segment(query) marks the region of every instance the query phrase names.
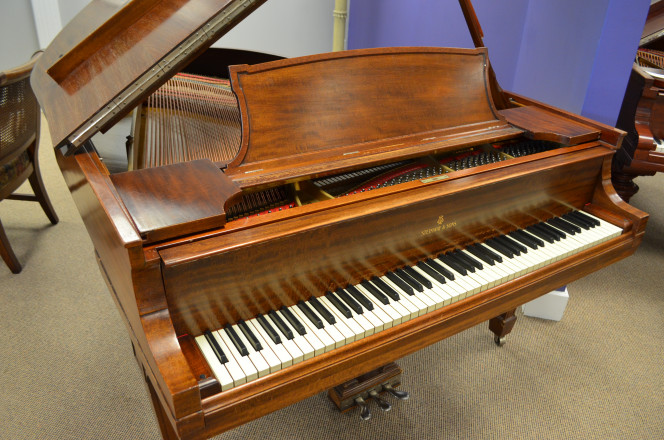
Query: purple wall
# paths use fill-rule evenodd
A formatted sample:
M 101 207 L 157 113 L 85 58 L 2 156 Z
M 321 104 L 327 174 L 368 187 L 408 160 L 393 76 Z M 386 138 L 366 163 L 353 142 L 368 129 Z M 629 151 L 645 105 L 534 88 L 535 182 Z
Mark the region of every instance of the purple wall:
M 649 5 L 649 0 L 475 0 L 473 4 L 484 31 L 486 45 L 500 84 L 505 88 L 577 113 L 583 112 L 609 124 L 614 124 L 619 110 L 634 54 Z M 473 47 L 458 2 L 447 0 L 361 0 L 351 2 L 348 38 L 348 48 L 354 48 L 411 45 Z
M 614 91 L 625 89 L 631 70 L 631 64 L 624 60 L 632 60 L 636 51 L 651 0 L 611 0 L 608 9 L 596 53 L 593 67 L 582 110 L 583 115 L 610 125 L 615 125 L 622 101 L 623 95 Z
M 459 5 L 456 1 L 444 0 L 359 0 L 350 2 L 351 7 L 348 31 L 348 49 L 394 46 L 427 46 L 474 47 Z M 485 35 L 484 41 L 489 50 L 489 55 L 501 85 L 507 89 L 511 88 L 519 53 L 521 34 L 524 24 L 528 0 L 512 0 L 508 2 L 489 0 L 476 0 L 473 4 Z

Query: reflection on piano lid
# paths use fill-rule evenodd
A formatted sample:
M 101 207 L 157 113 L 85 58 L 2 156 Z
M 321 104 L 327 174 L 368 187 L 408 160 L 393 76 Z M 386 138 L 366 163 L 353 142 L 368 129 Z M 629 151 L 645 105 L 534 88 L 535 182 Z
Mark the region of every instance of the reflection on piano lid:
M 593 121 L 500 89 L 484 48 L 388 48 L 357 50 L 260 63 L 218 55 L 205 49 L 261 4 L 261 0 L 112 2 L 95 0 L 56 37 L 34 68 L 32 85 L 48 120 L 58 162 L 90 234 L 103 275 L 125 322 L 165 438 L 208 438 L 371 371 L 479 323 L 513 311 L 518 305 L 633 253 L 643 238 L 647 215 L 618 200 L 610 182 L 611 159 L 624 133 Z M 110 174 L 88 139 L 97 131 L 107 128 L 138 106 L 132 169 Z M 481 32 L 468 0 L 459 0 L 476 45 L 481 46 Z M 231 64 L 228 77 L 216 75 Z M 173 80 L 186 64 L 191 69 Z

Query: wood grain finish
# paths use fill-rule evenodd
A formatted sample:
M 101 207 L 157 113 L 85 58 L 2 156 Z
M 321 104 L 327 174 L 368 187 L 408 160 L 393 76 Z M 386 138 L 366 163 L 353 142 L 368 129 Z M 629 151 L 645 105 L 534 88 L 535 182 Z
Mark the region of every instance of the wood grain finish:
M 237 187 L 209 160 L 198 160 L 153 168 L 149 168 L 111 175 L 110 177 L 122 201 L 127 208 L 140 234 L 148 243 L 175 237 L 181 235 L 210 229 L 223 227 L 226 221 L 225 205 L 229 206 L 241 196 L 241 190 Z
M 85 124 L 92 124 L 93 128 L 76 142 L 82 143 L 105 125 L 109 125 L 126 114 L 148 94 L 155 90 L 190 61 L 266 0 L 159 0 L 157 6 L 150 8 L 154 1 L 147 0 L 148 8 L 144 7 L 145 0 L 135 0 L 123 7 L 143 13 L 133 15 L 121 14 L 124 2 L 105 0 L 94 0 L 81 11 L 56 37 L 44 53 L 32 78 L 32 82 L 35 92 L 49 122 L 49 127 L 54 144 L 59 145 Z M 206 24 L 211 18 L 238 7 L 238 15 L 223 26 L 212 27 Z M 203 45 L 176 57 L 171 51 L 178 48 L 192 34 L 197 41 L 205 41 Z M 117 99 L 122 92 L 135 90 L 128 99 Z M 109 19 L 117 26 L 103 25 Z
M 272 62 L 254 66 L 232 66 L 230 70 L 233 88 L 237 95 L 243 121 L 242 146 L 236 158 L 227 165 L 226 174 L 243 187 L 296 180 L 312 173 L 327 174 L 341 170 L 444 150 L 469 142 L 465 137 L 476 135 L 478 142 L 496 137 L 497 133 L 517 135 L 518 131 L 508 126 L 494 108 L 487 85 L 487 68 L 486 49 L 382 48 L 346 51 Z
M 601 131 L 596 128 L 564 117 L 538 107 L 530 106 L 524 106 L 501 110 L 500 113 L 509 123 L 525 130 L 525 136 L 535 140 L 546 140 L 561 143 L 565 145 L 574 145 L 599 139 Z
M 487 238 L 498 233 L 495 229 L 522 227 L 537 222 L 535 218 L 523 213 L 539 209 L 554 213 L 571 206 L 579 208 L 589 201 L 600 174 L 602 160 L 612 152 L 601 146 L 571 153 L 564 158 L 557 156 L 518 167 L 508 167 L 463 179 L 446 181 L 401 192 L 393 192 L 338 209 L 329 209 L 311 214 L 159 251 L 165 265 L 164 277 L 170 312 L 178 334 L 201 334 L 203 330 L 220 328 L 226 323 L 249 318 L 282 305 L 290 306 L 303 299 L 358 282 L 452 248 Z M 437 224 L 441 215 L 445 218 L 442 226 Z

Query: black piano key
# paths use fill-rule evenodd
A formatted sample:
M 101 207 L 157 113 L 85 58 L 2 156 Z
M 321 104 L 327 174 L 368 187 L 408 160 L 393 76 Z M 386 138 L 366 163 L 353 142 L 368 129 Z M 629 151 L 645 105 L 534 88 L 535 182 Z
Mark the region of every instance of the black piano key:
M 318 313 L 331 325 L 336 324 L 336 319 L 332 313 L 315 297 L 312 296 L 309 300 L 309 302 Z
M 443 267 L 440 263 L 430 258 L 424 261 L 435 270 L 442 275 L 447 279 L 454 281 L 455 277 L 455 275 L 444 267 Z
M 306 328 L 288 308 L 282 307 L 280 311 L 295 330 L 301 335 L 307 334 Z
M 335 291 L 336 295 L 357 314 L 363 314 L 364 310 L 361 305 L 350 296 L 350 294 L 343 289 L 339 289 Z
M 561 217 L 566 220 L 583 229 L 588 230 L 591 228 L 591 225 L 585 221 L 580 219 L 577 217 L 571 215 L 571 212 L 566 214 Z
M 601 224 L 597 219 L 593 218 L 586 214 L 580 211 L 572 211 L 571 214 L 575 215 L 585 220 L 595 226 L 600 226 Z
M 453 269 L 460 274 L 464 276 L 467 276 L 467 272 L 465 268 L 447 255 L 448 254 L 442 254 L 438 256 L 438 259 Z
M 397 275 L 392 272 L 387 272 L 386 275 L 390 281 L 392 281 L 398 287 L 407 294 L 411 296 L 414 295 L 414 291 L 412 286 L 411 286 Z
M 484 244 L 485 244 L 494 250 L 509 258 L 513 258 L 514 257 L 514 253 L 508 248 L 499 242 L 493 239 L 489 239 L 491 240 L 487 240 Z
M 379 301 L 383 304 L 387 305 L 388 303 L 389 305 L 389 300 L 387 296 L 371 283 L 365 280 L 360 283 L 362 286 L 364 288 Z
M 370 311 L 374 308 L 373 302 L 372 302 L 361 292 L 354 286 L 349 286 L 345 289 L 366 309 Z
M 540 224 L 535 224 L 530 227 L 532 228 L 540 231 L 556 241 L 560 241 L 560 236 L 551 232 L 551 231 L 545 228 Z
M 248 356 L 249 353 L 248 350 L 244 344 L 235 331 L 230 325 L 226 325 L 224 329 L 229 338 L 240 354 L 242 356 Z
M 297 305 L 302 312 L 311 322 L 316 328 L 321 329 L 325 326 L 322 321 L 308 305 L 303 301 L 299 301 Z
M 446 254 L 448 258 L 455 262 L 462 267 L 468 272 L 474 273 L 475 271 L 475 267 L 459 257 L 457 251 L 453 251 Z
M 538 225 L 540 226 L 548 231 L 562 239 L 566 238 L 566 234 L 562 231 L 558 229 L 554 228 L 546 223 L 547 222 L 543 222 Z
M 247 325 L 243 320 L 238 321 L 238 326 L 255 351 L 261 351 L 263 348 L 260 342 Z
M 530 232 L 526 232 L 525 230 L 520 230 L 518 231 L 514 231 L 519 234 L 520 234 L 525 238 L 531 240 L 536 243 L 539 247 L 544 247 L 544 241 Z
M 268 315 L 278 329 L 288 340 L 292 340 L 294 337 L 293 333 L 289 327 L 285 323 L 279 315 L 272 309 L 268 314 Z
M 555 240 L 548 235 L 537 229 L 531 226 L 527 228 L 526 227 L 526 231 L 530 233 L 551 244 L 555 242 Z
M 211 347 L 216 356 L 221 364 L 227 363 L 228 359 L 220 346 L 210 331 L 206 330 L 204 334 L 206 339 Z
M 456 253 L 455 253 L 457 257 L 462 259 L 473 266 L 477 269 L 482 270 L 483 266 L 481 262 L 468 254 L 460 251 L 456 251 Z
M 274 344 L 281 344 L 281 339 L 278 334 L 265 318 L 264 316 L 259 314 L 257 317 L 258 322 L 269 337 L 270 337 Z
M 563 230 L 564 231 L 572 235 L 582 232 L 580 228 L 560 218 L 554 218 L 548 219 L 548 223 Z
M 499 254 L 495 252 L 488 246 L 487 246 L 483 243 L 479 243 L 475 245 L 478 249 L 487 254 L 490 258 L 499 263 L 503 262 L 502 256 Z
M 379 278 L 374 276 L 371 280 L 371 282 L 390 298 L 395 301 L 399 301 L 400 297 L 398 293 L 389 285 Z
M 526 235 L 520 231 L 515 231 L 510 234 L 509 234 L 511 238 L 529 247 L 534 250 L 538 249 L 538 244 L 533 240 L 532 240 L 528 237 L 524 236 Z M 516 232 L 521 232 L 520 234 Z
M 326 297 L 331 303 L 335 307 L 341 312 L 344 317 L 348 319 L 352 318 L 352 314 L 350 309 L 332 292 L 327 292 Z
M 434 286 L 433 285 L 430 280 L 427 279 L 411 267 L 407 266 L 405 266 L 402 270 L 407 273 L 414 279 L 419 283 L 429 289 L 430 289 Z
M 515 256 L 519 256 L 521 253 L 521 249 L 513 244 L 512 242 L 507 240 L 504 236 L 498 236 L 491 239 L 495 242 L 498 243 L 504 247 L 505 248 L 511 251 Z
M 408 284 L 414 289 L 418 291 L 419 292 L 423 292 L 425 287 L 407 273 L 401 269 L 396 269 L 395 273 Z
M 495 238 L 500 238 L 500 241 L 514 250 L 516 255 L 520 255 L 522 253 L 527 253 L 528 249 L 520 243 L 507 236 L 500 236 L 502 237 L 497 237 Z
M 446 283 L 446 280 L 444 276 L 436 271 L 436 270 L 424 262 L 421 261 L 417 263 L 417 267 L 419 268 L 428 275 L 438 282 L 442 284 Z
M 474 255 L 486 263 L 492 266 L 495 265 L 495 261 L 482 251 L 481 248 L 477 247 L 477 245 L 473 245 L 466 248 L 466 250 Z

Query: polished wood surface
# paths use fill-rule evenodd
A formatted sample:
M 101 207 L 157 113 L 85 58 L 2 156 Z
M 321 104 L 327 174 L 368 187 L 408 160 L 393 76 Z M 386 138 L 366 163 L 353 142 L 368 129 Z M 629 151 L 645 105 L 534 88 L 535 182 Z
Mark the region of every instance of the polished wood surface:
M 242 19 L 266 0 L 133 0 L 125 5 L 116 0 L 93 0 L 56 37 L 44 53 L 32 78 L 33 86 L 38 92 L 40 103 L 50 123 L 49 127 L 54 144 L 61 144 L 85 124 L 92 124 L 90 136 L 105 125 L 110 126 L 133 109 L 145 96 L 155 90 Z M 239 10 L 228 23 L 221 23 L 201 29 L 210 19 L 236 9 Z M 185 53 L 180 53 L 178 49 L 191 35 L 195 41 L 206 41 Z M 123 91 L 129 94 L 122 99 L 117 98 Z
M 225 204 L 231 205 L 242 193 L 210 160 L 197 160 L 189 162 L 139 170 L 111 175 L 110 177 L 123 203 L 127 209 L 142 237 L 149 243 L 191 233 L 222 227 L 226 221 Z
M 516 133 L 496 112 L 487 87 L 487 68 L 486 49 L 388 48 L 346 51 L 272 62 L 255 66 L 233 66 L 230 71 L 233 88 L 237 95 L 243 122 L 242 143 L 240 151 L 224 172 L 242 187 L 299 180 L 312 174 L 325 174 L 413 156 L 443 151 L 469 143 L 469 139 L 458 140 L 460 132 L 465 136 L 472 132 L 477 143 Z M 464 83 L 464 87 L 453 86 Z
M 597 128 L 559 116 L 549 111 L 539 108 L 531 106 L 525 106 L 501 110 L 500 113 L 511 124 L 527 131 L 527 136 L 532 139 L 552 141 L 568 145 L 574 145 L 599 139 L 600 132 Z
M 55 149 L 59 164 L 91 238 L 102 275 L 126 325 L 139 367 L 146 382 L 164 438 L 201 439 L 210 437 L 355 378 L 491 318 L 497 334 L 504 335 L 514 323 L 510 313 L 520 305 L 562 285 L 632 254 L 642 240 L 648 216 L 622 201 L 611 185 L 611 158 L 625 136 L 621 131 L 500 89 L 488 69 L 486 50 L 387 48 L 308 57 L 234 69 L 231 78 L 241 106 L 243 142 L 239 155 L 228 164 L 193 162 L 111 175 L 89 142 L 76 152 L 66 147 Z M 373 335 L 223 392 L 193 339 L 203 331 L 297 302 L 422 259 L 529 225 L 572 209 L 583 209 L 623 229 L 622 235 L 492 288 Z M 167 0 L 129 5 L 116 17 L 120 4 L 96 0 L 54 41 L 34 78 L 58 146 L 126 88 L 144 74 L 141 65 L 161 58 L 203 15 L 244 2 Z M 312 178 L 415 157 L 439 163 L 433 154 L 462 154 L 472 147 L 492 149 L 492 143 L 526 138 L 556 139 L 561 145 L 541 153 L 449 172 L 437 179 L 422 179 L 335 198 L 323 198 L 301 206 L 229 220 L 224 216 L 242 188 L 244 193 L 296 181 L 313 187 Z M 143 99 L 186 61 L 169 66 L 164 77 L 140 91 L 136 100 Z M 132 31 L 101 25 L 109 17 L 113 23 L 132 24 Z M 125 112 L 135 101 L 131 97 L 108 111 Z M 101 54 L 118 44 L 118 56 L 101 61 Z M 210 32 L 221 35 L 240 18 L 236 18 Z M 161 43 L 154 38 L 182 24 Z M 95 42 L 89 35 L 106 35 L 110 42 Z M 81 103 L 98 86 L 100 96 Z M 473 16 L 471 4 L 463 0 L 464 13 Z M 114 116 L 100 120 L 98 128 L 113 121 Z M 240 17 L 258 4 L 249 1 Z M 124 16 L 129 9 L 140 12 L 132 17 Z M 113 77 L 126 63 L 128 71 Z M 130 54 L 148 52 L 131 61 Z M 154 31 L 148 27 L 154 10 Z M 68 56 L 57 66 L 59 53 Z M 94 13 L 102 5 L 103 18 Z

